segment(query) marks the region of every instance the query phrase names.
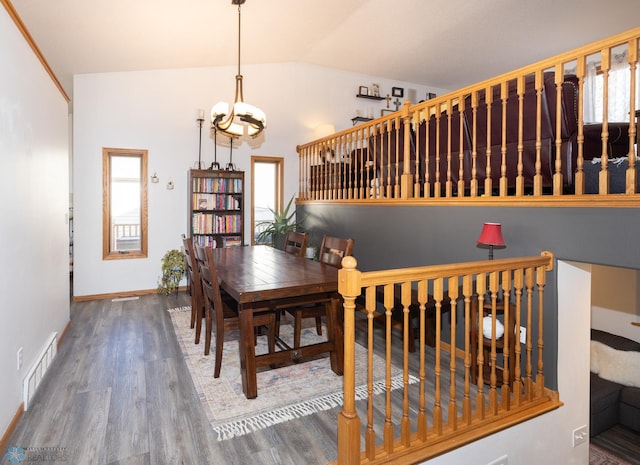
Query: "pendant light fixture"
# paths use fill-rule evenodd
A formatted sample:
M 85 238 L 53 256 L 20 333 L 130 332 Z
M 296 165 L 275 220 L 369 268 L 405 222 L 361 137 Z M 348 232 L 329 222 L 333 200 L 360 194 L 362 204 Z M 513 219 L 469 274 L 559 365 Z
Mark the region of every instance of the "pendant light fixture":
M 240 71 L 240 66 L 241 10 L 241 6 L 246 0 L 232 0 L 232 5 L 238 5 L 238 68 L 236 79 L 235 99 L 232 107 L 226 102 L 219 102 L 213 106 L 211 113 L 211 122 L 213 127 L 218 131 L 230 137 L 239 137 L 247 135 L 255 138 L 266 128 L 266 116 L 263 111 L 256 107 L 245 102 L 243 98 L 243 77 Z

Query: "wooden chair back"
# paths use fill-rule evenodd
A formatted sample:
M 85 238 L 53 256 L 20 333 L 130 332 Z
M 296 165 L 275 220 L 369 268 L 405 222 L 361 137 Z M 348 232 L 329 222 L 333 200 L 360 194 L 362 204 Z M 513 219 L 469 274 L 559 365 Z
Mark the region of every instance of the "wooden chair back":
M 341 269 L 341 262 L 343 257 L 352 255 L 354 243 L 354 240 L 350 238 L 346 239 L 325 235 L 319 252 L 319 262 L 327 264 Z
M 196 327 L 196 344 L 199 340 L 202 314 L 202 308 L 204 304 L 200 273 L 195 253 L 193 241 L 191 237 L 183 236 L 183 241 L 185 257 L 185 266 L 191 298 L 191 328 Z M 198 313 L 200 319 L 198 321 Z
M 302 257 L 304 257 L 306 249 L 308 238 L 308 233 L 297 232 L 295 231 L 291 231 L 286 234 L 285 240 L 285 252 Z

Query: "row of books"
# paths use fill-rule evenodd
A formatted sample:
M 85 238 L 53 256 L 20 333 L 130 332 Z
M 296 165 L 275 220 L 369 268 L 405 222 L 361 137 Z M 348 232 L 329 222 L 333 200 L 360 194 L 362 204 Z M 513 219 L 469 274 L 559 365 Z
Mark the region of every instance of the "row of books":
M 242 243 L 241 236 L 224 236 L 220 239 L 222 239 L 222 245 L 223 247 L 227 247 L 242 246 Z
M 238 178 L 193 178 L 193 192 L 210 193 L 242 193 L 242 179 Z
M 195 236 L 193 237 L 194 245 L 198 245 L 202 247 L 210 247 L 214 248 L 217 247 L 217 243 L 214 237 L 213 236 L 203 235 L 198 235 L 200 236 Z
M 193 193 L 193 203 L 194 209 L 205 210 L 240 210 L 240 199 L 234 195 L 224 194 Z
M 205 234 L 228 233 L 237 233 L 241 232 L 242 223 L 241 219 L 241 215 L 218 215 L 207 213 L 193 213 L 192 222 L 193 234 Z
M 194 235 L 193 238 L 194 244 L 203 247 L 208 247 L 217 248 L 217 241 L 214 236 L 206 235 Z M 218 238 L 221 242 L 222 247 L 242 246 L 242 240 L 241 236 L 223 236 Z

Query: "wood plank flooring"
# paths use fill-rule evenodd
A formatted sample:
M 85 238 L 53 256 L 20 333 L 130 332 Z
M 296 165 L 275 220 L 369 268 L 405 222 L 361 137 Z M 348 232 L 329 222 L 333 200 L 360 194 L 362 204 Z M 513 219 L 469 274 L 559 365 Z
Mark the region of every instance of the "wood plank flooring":
M 72 326 L 62 344 L 48 374 L 10 440 L 8 445 L 26 448 L 62 448 L 68 457 L 68 463 L 108 465 L 169 464 L 292 464 L 323 464 L 336 459 L 336 419 L 339 408 L 301 419 L 293 420 L 250 435 L 219 442 L 208 424 L 174 333 L 167 308 L 190 304 L 188 295 L 181 293 L 177 296 L 144 296 L 138 300 L 114 302 L 108 300 L 74 303 L 71 309 Z

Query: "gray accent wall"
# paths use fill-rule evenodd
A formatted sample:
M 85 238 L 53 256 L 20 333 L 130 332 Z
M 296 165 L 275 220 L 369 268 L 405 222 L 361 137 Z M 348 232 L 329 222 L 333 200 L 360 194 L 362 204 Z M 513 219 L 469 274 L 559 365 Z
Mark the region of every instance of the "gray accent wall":
M 305 217 L 305 225 L 311 234 L 310 244 L 319 246 L 324 233 L 355 239 L 354 256 L 358 262 L 358 268 L 364 271 L 480 260 L 488 258 L 488 251 L 475 245 L 484 222 L 497 222 L 502 224 L 503 236 L 508 247 L 494 251 L 495 258 L 503 258 L 538 255 L 545 250 L 552 251 L 558 260 L 640 269 L 640 212 L 632 208 L 494 207 L 408 206 L 374 206 L 308 204 L 298 206 L 298 216 Z M 549 386 L 557 387 L 556 356 L 558 344 L 557 325 L 557 276 L 555 270 L 547 275 L 544 307 L 545 377 Z

